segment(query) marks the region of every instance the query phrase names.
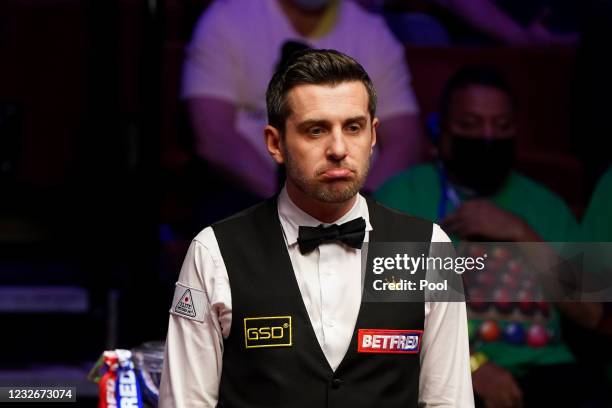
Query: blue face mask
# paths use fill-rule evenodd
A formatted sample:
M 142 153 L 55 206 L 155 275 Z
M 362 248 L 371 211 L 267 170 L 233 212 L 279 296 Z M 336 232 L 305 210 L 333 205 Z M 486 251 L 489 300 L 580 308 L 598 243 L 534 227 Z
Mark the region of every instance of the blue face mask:
M 306 10 L 312 11 L 321 9 L 325 7 L 329 4 L 331 0 L 293 0 L 293 2 L 302 8 Z

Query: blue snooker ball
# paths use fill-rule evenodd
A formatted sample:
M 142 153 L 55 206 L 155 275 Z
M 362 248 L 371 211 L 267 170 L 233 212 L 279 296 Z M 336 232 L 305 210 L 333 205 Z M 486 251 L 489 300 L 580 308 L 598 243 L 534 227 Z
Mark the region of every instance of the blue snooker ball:
M 526 335 L 525 329 L 524 329 L 522 324 L 513 322 L 507 324 L 504 330 L 504 339 L 509 343 L 517 345 L 521 345 L 525 343 Z

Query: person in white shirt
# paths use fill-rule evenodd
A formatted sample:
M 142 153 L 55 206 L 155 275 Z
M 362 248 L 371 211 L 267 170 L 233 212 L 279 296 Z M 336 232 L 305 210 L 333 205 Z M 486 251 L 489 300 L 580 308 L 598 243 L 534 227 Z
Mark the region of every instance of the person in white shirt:
M 279 196 L 204 229 L 191 243 L 178 280 L 170 317 L 159 399 L 160 407 L 380 407 L 473 407 L 465 302 L 367 303 L 362 298 L 361 260 L 362 242 L 386 242 L 400 237 L 410 241 L 450 241 L 438 225 L 393 212 L 358 194 L 367 176 L 373 149 L 377 139 L 376 94 L 367 72 L 353 59 L 334 50 L 309 50 L 297 54 L 273 76 L 267 91 L 268 123 L 264 130 L 267 150 L 277 163 L 286 167 L 287 181 Z M 364 350 L 364 335 L 383 335 L 391 331 L 405 337 L 406 343 L 385 343 L 380 351 Z
M 366 187 L 371 192 L 393 174 L 425 159 L 426 141 L 420 122 L 418 105 L 411 86 L 411 78 L 405 59 L 404 47 L 393 37 L 382 17 L 368 13 L 352 1 L 338 0 L 218 0 L 213 2 L 198 21 L 187 49 L 183 70 L 181 97 L 186 102 L 195 138 L 196 153 L 214 170 L 223 177 L 224 189 L 232 188 L 260 198 L 265 198 L 278 191 L 277 167 L 261 141 L 261 128 L 266 125 L 265 91 L 268 81 L 281 61 L 283 46 L 288 42 L 296 42 L 312 48 L 329 48 L 338 50 L 352 56 L 368 70 L 381 98 L 379 109 L 380 124 L 377 151 Z

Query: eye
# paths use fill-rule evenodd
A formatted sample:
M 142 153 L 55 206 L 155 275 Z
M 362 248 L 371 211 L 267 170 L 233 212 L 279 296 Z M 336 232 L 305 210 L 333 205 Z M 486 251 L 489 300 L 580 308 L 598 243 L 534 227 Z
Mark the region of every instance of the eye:
M 318 136 L 324 133 L 324 129 L 321 127 L 316 126 L 318 127 L 313 127 L 308 130 L 309 135 Z
M 460 128 L 464 130 L 472 130 L 478 126 L 479 125 L 476 120 L 470 119 L 464 119 L 457 122 L 457 123 Z
M 352 123 L 347 126 L 346 129 L 348 133 L 356 133 L 360 132 L 361 128 L 361 126 L 357 123 Z
M 500 131 L 506 131 L 512 128 L 512 122 L 509 120 L 501 120 L 503 121 L 498 121 L 496 124 L 497 129 Z

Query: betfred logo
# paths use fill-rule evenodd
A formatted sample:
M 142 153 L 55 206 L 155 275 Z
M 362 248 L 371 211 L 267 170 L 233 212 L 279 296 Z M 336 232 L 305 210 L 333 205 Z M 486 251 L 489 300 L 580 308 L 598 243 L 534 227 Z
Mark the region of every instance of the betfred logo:
M 412 354 L 418 354 L 420 350 L 420 346 L 423 330 L 401 330 L 379 329 L 359 329 L 358 334 L 358 352 L 363 353 L 376 353 L 385 354 L 389 353 Z

